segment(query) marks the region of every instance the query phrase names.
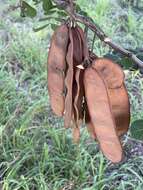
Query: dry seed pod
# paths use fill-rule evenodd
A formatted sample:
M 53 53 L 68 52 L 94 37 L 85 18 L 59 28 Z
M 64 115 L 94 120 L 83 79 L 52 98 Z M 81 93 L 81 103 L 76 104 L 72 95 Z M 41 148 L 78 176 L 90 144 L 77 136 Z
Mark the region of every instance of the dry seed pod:
M 73 122 L 75 127 L 73 129 L 73 136 L 74 142 L 79 142 L 80 134 L 80 126 L 82 122 L 83 116 L 84 115 L 82 107 L 84 91 L 83 86 L 83 72 L 81 69 L 77 68 L 77 65 L 82 64 L 83 60 L 83 42 L 80 34 L 78 30 L 79 26 L 77 26 L 72 30 L 73 38 L 73 44 L 74 48 L 73 55 L 74 73 L 73 88 L 73 111 L 74 109 Z
M 48 88 L 50 99 L 52 109 L 54 113 L 58 116 L 62 116 L 64 111 L 65 106 L 64 88 L 64 81 L 65 77 L 64 74 L 66 67 L 66 59 L 67 49 L 69 38 L 69 36 L 68 27 L 64 24 L 57 28 L 52 37 L 51 43 L 48 56 Z
M 84 117 L 84 107 L 83 103 L 84 97 L 84 92 L 83 77 L 84 71 L 77 67 L 76 66 L 75 73 L 75 81 L 76 87 L 75 89 L 76 93 L 74 97 L 74 105 L 75 113 L 74 111 L 75 124 L 79 130 L 79 126 L 80 126 L 82 121 Z M 86 59 L 87 61 L 89 57 L 88 51 L 86 38 L 84 33 L 82 29 L 78 26 L 75 29 L 76 34 L 77 38 L 76 39 L 78 43 L 76 44 L 78 44 L 74 49 L 75 53 L 74 54 L 74 59 L 78 65 L 83 65 L 83 63 Z M 91 133 L 93 132 L 92 128 L 89 127 L 93 127 L 88 123 L 88 128 Z M 76 47 L 78 47 L 78 50 L 76 50 Z M 92 136 L 94 136 L 93 134 Z M 87 117 L 86 118 L 87 120 Z
M 127 91 L 124 84 L 119 88 L 115 89 L 108 89 L 108 92 L 112 109 L 112 113 L 113 113 L 115 119 L 116 125 L 118 136 L 120 136 L 124 134 L 128 131 L 130 122 L 130 105 L 128 96 Z
M 114 64 L 111 60 L 104 58 L 99 58 L 94 61 L 93 60 L 92 67 L 94 68 L 99 72 L 100 72 L 104 79 L 109 89 L 110 88 L 117 88 L 121 87 L 122 83 L 123 85 L 124 78 L 124 74 L 120 67 L 116 64 Z
M 105 83 L 104 82 L 99 74 L 96 70 L 92 68 L 89 68 L 85 70 L 84 76 L 84 80 L 85 94 L 90 116 L 91 117 L 91 121 L 94 127 L 95 132 L 98 140 L 100 144 L 101 149 L 105 156 L 110 160 L 115 163 L 120 162 L 122 159 L 123 154 L 122 149 L 116 130 L 115 122 L 111 109 L 108 95 Z
M 73 97 L 73 121 L 74 125 L 73 130 L 73 139 L 75 143 L 79 142 L 80 134 L 80 127 L 79 129 L 81 122 L 80 118 L 81 116 L 81 110 L 82 102 L 82 98 L 83 94 L 82 96 L 81 92 L 79 92 L 81 86 L 80 85 L 79 79 L 80 77 L 80 70 L 78 68 L 74 68 L 74 73 L 73 88 L 73 95 L 72 93 Z
M 96 135 L 93 124 L 92 125 L 91 119 L 89 113 L 88 107 L 86 102 L 85 101 L 84 106 L 85 117 L 85 121 L 87 128 L 87 129 L 93 140 L 97 139 L 96 138 Z
M 68 50 L 66 58 L 67 62 L 67 68 L 68 66 L 65 79 L 65 87 L 66 85 L 67 93 L 65 98 L 65 102 L 64 119 L 64 126 L 65 128 L 69 128 L 71 124 L 73 112 L 73 77 L 74 73 L 73 62 L 73 38 L 71 30 L 71 28 L 69 28 L 70 43 L 68 47 Z
M 79 70 L 82 72 L 80 82 L 81 80 L 80 85 L 80 86 L 83 92 L 83 97 L 82 102 L 83 100 L 84 98 L 84 104 L 82 103 L 82 107 L 81 112 L 80 110 L 82 117 L 82 121 L 83 119 L 84 115 L 85 117 L 85 122 L 87 126 L 87 128 L 92 138 L 95 139 L 96 137 L 96 136 L 93 125 L 92 124 L 90 121 L 90 117 L 88 109 L 87 104 L 84 97 L 84 92 L 83 77 L 84 71 L 81 71 L 81 69 Z M 83 46 L 83 59 L 85 60 L 89 60 L 87 59 L 94 61 L 92 60 L 96 57 L 97 59 L 97 56 L 90 51 L 88 50 L 86 37 L 83 31 L 80 27 L 78 27 L 78 31 L 81 37 L 82 42 Z
M 74 46 L 76 45 L 78 52 L 75 47 L 74 50 L 74 54 L 73 58 L 74 62 L 74 95 L 73 99 L 74 113 L 75 122 L 77 126 L 79 126 L 83 118 L 82 105 L 84 92 L 83 85 L 83 70 L 80 69 L 76 67 L 78 64 L 82 64 L 84 56 L 83 47 L 83 40 L 81 36 L 81 34 L 84 35 L 83 31 L 81 31 L 81 33 L 79 33 L 79 30 L 82 30 L 78 25 L 74 30 L 73 36 L 74 42 Z M 78 36 L 77 37 L 75 42 L 74 36 Z
M 76 111 L 75 116 L 75 121 L 80 125 L 83 118 L 83 112 L 82 107 L 84 94 L 83 79 L 83 71 L 81 69 L 77 68 L 76 67 L 75 73 L 76 89 L 76 93 L 74 97 L 74 103 L 75 113 Z
M 85 35 L 83 31 L 79 26 L 78 28 L 77 28 L 82 40 L 83 44 L 83 54 L 84 60 L 88 60 L 89 58 L 89 51 L 87 45 L 87 40 Z
M 73 60 L 76 64 L 73 65 L 75 66 L 82 63 L 83 59 L 83 43 L 80 35 L 78 30 L 79 26 L 74 27 L 76 28 L 72 28 L 73 43 L 73 50 L 74 48 L 73 55 Z
M 94 61 L 93 62 L 92 67 L 96 69 L 100 74 L 105 82 L 107 86 L 110 103 L 112 108 L 112 112 L 114 116 L 116 124 L 118 136 L 120 136 L 127 132 L 129 127 L 130 119 L 130 106 L 128 94 L 124 84 L 124 74 L 122 70 L 118 65 L 111 61 L 112 60 L 101 58 L 103 59 L 97 59 Z
M 84 110 L 85 114 L 85 123 L 88 131 L 93 140 L 96 140 L 96 135 L 93 124 L 92 125 L 91 119 L 89 113 L 88 107 L 86 101 L 85 102 L 84 106 L 85 106 Z M 96 59 L 98 58 L 97 55 L 96 55 L 91 51 L 89 49 L 89 59 L 91 63 Z
M 79 85 L 79 81 L 81 73 L 76 67 L 78 64 L 78 62 L 82 62 L 82 54 L 83 54 L 81 37 L 79 36 L 77 28 L 79 27 L 74 27 L 76 28 L 70 28 L 69 30 L 70 40 L 70 44 L 68 48 L 67 59 L 67 66 L 68 66 L 65 80 L 65 84 L 67 89 L 67 92 L 65 100 L 65 126 L 66 128 L 70 127 L 73 113 L 74 115 L 75 124 L 79 129 L 78 119 L 78 115 L 79 115 L 78 111 L 78 106 L 81 106 L 81 104 L 77 104 L 75 103 L 79 102 L 79 97 L 83 98 L 80 96 L 80 92 L 81 92 L 79 89 L 81 85 Z

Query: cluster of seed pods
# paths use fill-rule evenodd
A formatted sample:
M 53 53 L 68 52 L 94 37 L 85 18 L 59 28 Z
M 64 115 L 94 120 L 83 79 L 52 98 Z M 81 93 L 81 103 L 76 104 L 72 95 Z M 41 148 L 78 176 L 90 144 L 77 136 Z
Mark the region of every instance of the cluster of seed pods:
M 71 27 L 66 23 L 59 26 L 55 31 L 52 37 L 48 57 L 48 92 L 49 92 L 51 108 L 56 115 L 64 118 L 64 124 L 65 128 L 73 127 L 73 136 L 74 142 L 78 142 L 80 138 L 80 127 L 82 123 L 85 123 L 90 134 L 93 139 L 98 141 L 103 154 L 114 163 L 120 162 L 123 157 L 123 149 L 120 140 L 120 136 L 124 134 L 128 131 L 130 120 L 130 107 L 128 95 L 124 82 L 124 74 L 120 66 L 115 63 L 111 60 L 104 58 L 99 58 L 89 51 L 85 35 L 81 27 L 77 25 L 73 27 Z

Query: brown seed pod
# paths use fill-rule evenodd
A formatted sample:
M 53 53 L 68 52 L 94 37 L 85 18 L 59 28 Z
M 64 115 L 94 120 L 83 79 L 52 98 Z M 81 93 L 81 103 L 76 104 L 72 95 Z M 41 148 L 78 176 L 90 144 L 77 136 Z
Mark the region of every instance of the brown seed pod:
M 81 88 L 83 86 L 81 83 L 81 77 L 82 71 L 79 70 L 76 66 L 80 63 L 82 63 L 83 57 L 83 45 L 81 37 L 78 31 L 78 26 L 74 27 L 76 28 L 71 28 L 69 29 L 70 37 L 70 44 L 68 49 L 67 58 L 67 70 L 66 74 L 65 83 L 67 90 L 67 92 L 65 100 L 65 128 L 70 127 L 71 123 L 71 118 L 73 118 L 73 122 L 74 122 L 76 127 L 79 128 L 79 118 L 81 115 L 81 110 L 83 94 Z
M 79 142 L 80 134 L 80 126 L 82 122 L 83 116 L 84 115 L 82 107 L 84 93 L 83 82 L 83 70 L 82 70 L 78 68 L 77 69 L 77 65 L 82 64 L 84 56 L 83 53 L 83 41 L 81 36 L 78 30 L 83 30 L 78 27 L 80 26 L 76 26 L 72 31 L 73 37 L 73 43 L 74 47 L 73 56 L 74 72 L 73 89 L 73 111 L 74 109 L 73 116 L 73 121 L 74 125 L 73 132 L 73 136 L 74 142 Z
M 65 99 L 65 103 L 64 118 L 64 126 L 65 128 L 69 128 L 71 124 L 73 113 L 73 78 L 74 74 L 73 59 L 73 38 L 71 28 L 69 28 L 70 43 L 69 43 L 67 55 L 66 57 L 67 65 L 68 68 L 67 69 L 65 80 L 65 84 L 67 91 Z
M 99 72 L 100 72 L 106 83 L 109 89 L 110 88 L 117 88 L 121 87 L 122 83 L 123 85 L 124 79 L 124 74 L 122 70 L 118 65 L 113 63 L 111 60 L 104 58 L 99 58 L 94 61 L 93 60 L 92 67 L 94 68 Z
M 84 91 L 83 78 L 84 70 L 81 69 L 77 67 L 75 67 L 74 72 L 75 86 L 74 91 L 75 93 L 73 101 L 74 103 L 74 115 L 75 125 L 77 129 L 75 130 L 79 129 L 84 117 L 84 109 L 83 105 L 84 95 Z M 75 44 L 77 43 L 76 47 L 74 49 L 74 59 L 75 61 L 74 66 L 80 65 L 84 65 L 84 61 L 88 60 L 89 57 L 88 52 L 87 43 L 86 38 L 82 29 L 78 26 L 75 29 L 76 36 L 77 36 L 76 40 L 77 40 Z
M 88 108 L 86 101 L 85 100 L 84 107 L 85 117 L 85 121 L 87 128 L 87 129 L 93 140 L 96 140 L 96 135 L 93 124 L 92 125 L 91 119 Z
M 76 28 L 72 28 L 73 43 L 73 51 L 74 49 L 73 53 L 73 57 L 74 65 L 75 66 L 82 63 L 83 59 L 83 42 L 78 30 L 79 30 L 79 26 L 74 27 Z
M 83 46 L 83 55 L 84 61 L 89 59 L 89 52 L 87 44 L 87 40 L 83 31 L 79 26 L 78 28 L 77 28 L 82 40 Z
M 96 135 L 93 124 L 92 125 L 91 119 L 89 113 L 88 107 L 86 101 L 85 102 L 84 107 L 85 121 L 86 126 L 88 131 L 90 135 L 93 140 L 96 140 Z M 89 59 L 91 63 L 96 59 L 98 58 L 97 55 L 96 55 L 91 51 L 89 49 Z
M 63 114 L 65 107 L 65 103 L 64 90 L 65 86 L 64 85 L 65 74 L 66 64 L 66 60 L 67 48 L 69 40 L 69 36 L 68 27 L 64 24 L 57 28 L 52 37 L 51 43 L 48 56 L 48 88 L 50 99 L 52 109 L 54 113 L 58 116 L 63 116 Z
M 108 89 L 108 92 L 112 109 L 112 112 L 114 116 L 116 124 L 118 136 L 120 136 L 124 134 L 128 131 L 130 122 L 130 105 L 128 96 L 127 91 L 124 84 L 119 88 L 115 89 Z
M 83 114 L 82 107 L 84 94 L 83 79 L 83 71 L 81 69 L 77 68 L 76 69 L 75 74 L 76 88 L 75 93 L 76 91 L 74 98 L 73 103 L 75 110 L 75 117 L 74 115 L 75 120 L 77 123 L 81 121 L 83 118 Z
M 76 41 L 74 39 L 74 47 L 76 44 L 77 49 L 75 47 L 74 50 L 73 58 L 74 62 L 74 95 L 73 99 L 74 113 L 74 118 L 77 126 L 81 125 L 80 124 L 80 120 L 84 119 L 83 118 L 82 105 L 84 93 L 83 82 L 83 70 L 82 70 L 78 68 L 77 69 L 77 65 L 82 64 L 83 60 L 84 60 L 83 43 L 83 36 L 81 38 L 81 33 L 84 35 L 83 31 L 82 30 L 79 26 L 76 26 L 76 28 L 74 30 L 73 36 L 77 36 Z M 79 30 L 81 30 L 81 32 L 80 34 Z M 78 51 L 76 50 L 78 49 Z
M 112 113 L 108 95 L 105 83 L 102 79 L 98 72 L 94 69 L 93 68 L 89 68 L 85 70 L 84 76 L 84 80 L 85 94 L 90 116 L 91 117 L 91 121 L 94 127 L 94 129 L 102 151 L 106 157 L 110 160 L 115 163 L 120 162 L 122 159 L 123 153 L 121 145 L 119 139 L 117 135 L 115 121 Z
M 100 74 L 107 86 L 108 93 L 112 110 L 115 120 L 118 134 L 118 136 L 120 136 L 127 132 L 129 127 L 130 119 L 130 106 L 128 94 L 124 84 L 124 74 L 122 70 L 118 65 L 111 61 L 112 60 L 101 58 L 103 59 L 97 59 L 94 61 L 93 62 L 92 67 L 96 69 Z

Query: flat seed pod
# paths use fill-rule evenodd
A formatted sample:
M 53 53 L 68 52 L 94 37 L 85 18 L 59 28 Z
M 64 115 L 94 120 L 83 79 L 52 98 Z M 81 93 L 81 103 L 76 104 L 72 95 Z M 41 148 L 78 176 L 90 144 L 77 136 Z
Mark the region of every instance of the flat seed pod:
M 85 94 L 91 120 L 92 124 L 93 124 L 96 135 L 100 145 L 100 147 L 105 156 L 110 160 L 115 163 L 120 162 L 122 159 L 123 153 L 121 145 L 119 139 L 117 135 L 115 122 L 111 109 L 108 95 L 105 83 L 104 82 L 99 74 L 96 70 L 92 68 L 89 68 L 85 70 L 84 76 L 84 80 Z
M 129 127 L 130 121 L 130 106 L 128 94 L 126 88 L 124 84 L 124 74 L 121 68 L 116 64 L 110 60 L 108 60 L 103 58 L 98 60 L 98 59 L 93 62 L 92 67 L 96 69 L 100 74 L 107 86 L 108 93 L 113 114 L 115 119 L 118 136 L 120 136 L 127 132 Z M 108 72 L 108 76 L 107 77 L 106 72 Z M 113 86 L 112 87 L 112 88 L 109 87 Z
M 65 98 L 65 102 L 64 119 L 64 124 L 65 128 L 69 128 L 71 124 L 73 113 L 73 78 L 74 74 L 73 61 L 73 38 L 71 30 L 71 28 L 69 28 L 70 43 L 68 47 L 68 50 L 66 58 L 67 62 L 67 68 L 68 66 L 65 79 L 65 87 L 66 85 L 67 93 Z
M 83 79 L 83 71 L 81 69 L 77 68 L 76 69 L 75 74 L 76 86 L 77 84 L 76 89 L 76 93 L 74 99 L 74 107 L 76 111 L 76 116 L 75 118 L 77 123 L 80 119 L 81 121 L 83 118 L 82 106 L 84 94 Z
M 81 37 L 83 44 L 83 56 L 84 60 L 89 59 L 89 51 L 87 45 L 87 40 L 83 31 L 80 27 L 77 27 L 77 29 Z
M 83 84 L 80 82 L 81 78 L 81 70 L 75 67 L 74 69 L 74 73 L 73 88 L 73 121 L 74 125 L 73 130 L 73 138 L 74 142 L 79 142 L 80 134 L 80 128 L 82 117 L 82 105 L 83 91 L 80 84 Z
M 58 116 L 63 116 L 64 108 L 65 110 L 65 106 L 64 87 L 65 89 L 64 82 L 65 78 L 66 60 L 67 48 L 69 40 L 69 36 L 68 27 L 64 24 L 57 28 L 52 37 L 51 43 L 48 55 L 48 90 L 50 98 L 51 107 L 54 113 Z
M 113 114 L 115 119 L 116 125 L 118 136 L 120 136 L 124 134 L 128 131 L 130 122 L 130 107 L 129 98 L 127 92 L 127 91 L 124 84 L 119 88 L 115 89 L 108 89 L 108 92 Z
M 80 34 L 78 30 L 79 28 L 79 26 L 77 26 L 74 28 L 73 37 L 74 51 L 73 55 L 74 67 L 74 75 L 73 92 L 73 104 L 74 114 L 73 123 L 74 121 L 73 136 L 74 142 L 79 142 L 80 134 L 80 126 L 82 122 L 84 114 L 83 111 L 82 107 L 83 101 L 84 92 L 83 83 L 83 70 L 82 70 L 78 68 L 77 69 L 77 65 L 82 64 L 84 56 L 83 53 L 83 42 Z
M 74 91 L 74 95 L 73 99 L 74 111 L 75 109 L 74 115 L 75 121 L 77 126 L 79 126 L 81 122 L 79 121 L 83 119 L 82 105 L 84 93 L 83 82 L 83 70 L 80 69 L 76 67 L 78 64 L 82 64 L 84 56 L 83 47 L 83 40 L 80 33 L 79 34 L 79 30 L 83 30 L 77 26 L 74 32 L 76 33 L 77 37 L 77 42 L 76 42 L 78 45 L 78 52 L 75 47 L 74 50 L 74 86 L 75 84 Z M 81 31 L 82 35 L 84 35 L 83 31 Z
M 121 69 L 120 66 L 114 63 L 110 60 L 105 58 L 98 58 L 97 60 L 96 58 L 94 62 L 93 60 L 92 67 L 94 68 L 99 72 L 101 73 L 109 89 L 110 88 L 117 88 L 121 87 L 122 83 L 123 85 L 124 78 L 124 74 Z M 104 61 L 104 65 L 103 63 Z
M 87 128 L 88 131 L 90 135 L 93 140 L 96 140 L 96 135 L 93 124 L 92 125 L 91 119 L 89 113 L 88 107 L 86 101 L 84 105 L 85 117 L 85 121 Z
M 73 54 L 73 60 L 77 65 L 81 63 L 82 63 L 83 59 L 83 43 L 80 35 L 78 30 L 79 26 L 74 27 L 76 28 L 72 28 L 73 43 L 73 51 L 74 49 Z M 76 66 L 75 63 L 74 66 Z

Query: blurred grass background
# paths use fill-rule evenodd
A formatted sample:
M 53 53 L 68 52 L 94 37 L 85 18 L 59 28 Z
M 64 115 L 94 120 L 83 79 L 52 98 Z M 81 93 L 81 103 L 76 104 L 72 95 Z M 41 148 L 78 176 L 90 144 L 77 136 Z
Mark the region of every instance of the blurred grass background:
M 13 11 L 9 10 L 9 5 L 14 5 L 18 2 L 15 0 L 0 1 L 0 82 L 0 185 L 0 189 L 7 190 L 143 190 L 143 144 L 130 140 L 130 133 L 123 138 L 123 143 L 125 148 L 126 160 L 122 164 L 113 165 L 102 156 L 96 143 L 90 140 L 86 130 L 82 130 L 81 140 L 79 145 L 72 144 L 71 130 L 65 131 L 63 128 L 63 121 L 53 115 L 50 109 L 47 88 L 47 74 L 46 69 L 47 55 L 52 29 L 49 27 L 36 33 L 32 29 L 38 21 L 20 17 L 20 10 Z M 125 48 L 133 50 L 138 48 L 143 50 L 143 9 L 137 9 L 136 6 L 129 6 L 126 0 L 92 0 L 88 1 L 84 0 L 77 0 L 82 9 L 86 11 L 103 30 L 117 43 Z M 128 72 L 126 79 L 126 84 L 130 96 L 132 116 L 132 120 L 143 117 L 143 78 L 138 71 Z M 101 56 L 107 54 L 110 49 L 97 39 L 94 45 L 94 52 Z M 93 37 L 92 33 L 88 35 L 90 41 Z M 143 1 L 141 0 L 141 7 L 143 7 Z

